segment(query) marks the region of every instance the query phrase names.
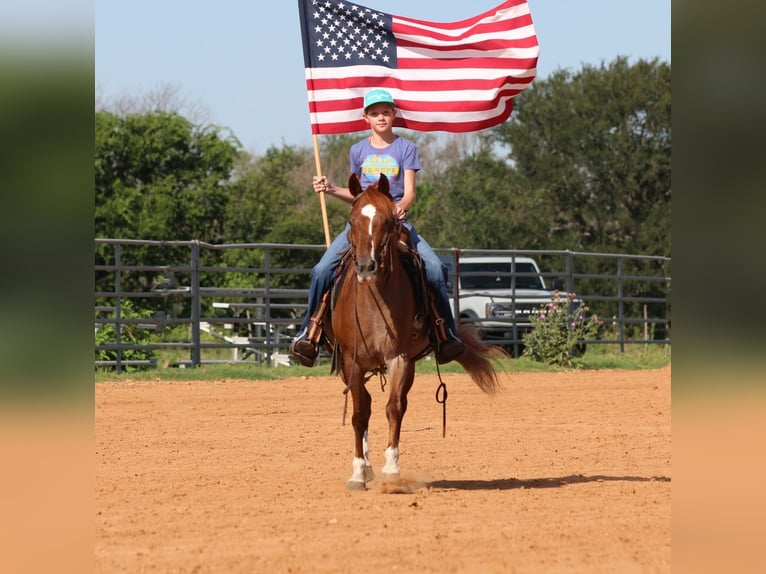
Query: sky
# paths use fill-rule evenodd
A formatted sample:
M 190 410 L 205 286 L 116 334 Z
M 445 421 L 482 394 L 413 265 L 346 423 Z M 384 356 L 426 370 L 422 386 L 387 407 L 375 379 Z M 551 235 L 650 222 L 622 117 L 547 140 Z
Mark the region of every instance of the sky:
M 218 0 L 205 2 L 182 0 L 94 0 L 95 61 L 95 93 L 103 102 L 124 97 L 140 97 L 164 87 L 174 88 L 180 99 L 204 111 L 205 122 L 225 128 L 240 140 L 244 149 L 258 155 L 275 145 L 312 146 L 297 1 Z M 671 0 L 647 0 L 629 2 L 618 0 L 528 0 L 540 47 L 537 78 L 542 79 L 561 68 L 576 72 L 586 65 L 599 66 L 623 55 L 632 63 L 640 59 L 671 62 Z M 392 14 L 440 22 L 458 21 L 481 13 L 500 4 L 502 0 L 363 0 L 355 3 Z

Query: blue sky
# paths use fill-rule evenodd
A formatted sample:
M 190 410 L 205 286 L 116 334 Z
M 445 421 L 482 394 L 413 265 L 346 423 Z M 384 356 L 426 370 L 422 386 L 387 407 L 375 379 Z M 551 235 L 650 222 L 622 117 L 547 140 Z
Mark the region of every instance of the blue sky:
M 163 86 L 175 87 L 182 98 L 207 112 L 207 121 L 230 129 L 248 151 L 259 154 L 273 145 L 311 146 L 311 139 L 297 4 L 296 0 L 269 2 L 222 0 L 204 2 L 173 0 L 95 0 L 95 88 L 100 97 L 107 99 L 125 96 L 139 96 Z M 620 1 L 616 0 L 528 0 L 540 44 L 538 78 L 544 78 L 557 69 L 579 70 L 583 64 L 599 65 L 618 56 L 671 61 L 671 0 Z M 393 14 L 435 21 L 454 21 L 473 16 L 500 4 L 502 0 L 364 0 L 356 3 Z

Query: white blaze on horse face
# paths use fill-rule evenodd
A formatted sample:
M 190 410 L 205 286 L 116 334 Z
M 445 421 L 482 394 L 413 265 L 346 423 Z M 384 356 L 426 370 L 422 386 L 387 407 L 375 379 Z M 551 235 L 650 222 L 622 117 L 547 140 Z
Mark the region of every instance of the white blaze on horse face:
M 361 214 L 365 216 L 369 219 L 368 232 L 370 237 L 371 243 L 371 251 L 370 255 L 373 260 L 375 259 L 375 247 L 373 242 L 372 244 L 373 228 L 373 221 L 376 215 L 376 209 L 373 205 L 369 204 L 362 207 Z

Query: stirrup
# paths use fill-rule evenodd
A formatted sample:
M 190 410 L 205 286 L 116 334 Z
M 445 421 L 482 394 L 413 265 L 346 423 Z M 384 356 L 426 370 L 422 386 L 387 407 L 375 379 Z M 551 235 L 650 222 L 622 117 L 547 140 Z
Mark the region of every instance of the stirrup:
M 316 361 L 318 354 L 318 347 L 304 337 L 293 341 L 288 350 L 294 356 L 306 367 L 313 367 Z
M 465 345 L 461 341 L 453 339 L 448 339 L 437 344 L 435 352 L 436 359 L 438 364 L 443 364 L 448 363 L 460 357 L 465 351 Z

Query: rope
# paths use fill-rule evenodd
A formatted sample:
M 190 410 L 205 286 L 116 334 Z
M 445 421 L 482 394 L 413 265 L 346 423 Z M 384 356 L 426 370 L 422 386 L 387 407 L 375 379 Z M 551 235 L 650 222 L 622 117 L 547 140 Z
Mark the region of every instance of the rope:
M 349 379 L 353 378 L 353 371 L 356 366 L 356 361 L 358 342 L 358 328 L 354 328 L 354 350 L 352 360 L 352 369 L 350 374 L 349 372 Z M 342 422 L 342 426 L 345 426 L 346 420 L 348 401 L 348 394 L 350 390 L 350 386 L 347 379 L 345 388 L 342 393 L 345 395 Z M 354 318 L 356 323 L 358 323 L 357 307 L 356 302 L 358 282 L 354 282 Z
M 446 402 L 448 397 L 448 393 L 446 385 L 442 379 L 438 361 L 436 361 L 437 369 L 437 373 L 440 383 L 436 391 L 435 396 L 436 402 L 442 404 L 443 409 L 442 424 L 442 437 L 445 438 L 446 434 Z

